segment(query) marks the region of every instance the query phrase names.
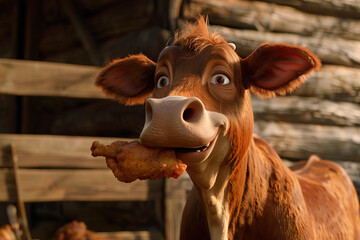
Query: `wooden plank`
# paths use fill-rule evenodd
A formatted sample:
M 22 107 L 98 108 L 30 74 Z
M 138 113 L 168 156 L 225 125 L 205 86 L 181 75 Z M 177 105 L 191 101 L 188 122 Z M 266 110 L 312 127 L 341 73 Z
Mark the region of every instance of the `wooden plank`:
M 174 0 L 169 2 L 169 6 L 168 13 L 169 17 L 168 17 L 170 29 L 172 33 L 172 35 L 176 31 L 178 27 L 177 24 L 177 20 L 179 17 L 183 0 Z
M 302 35 L 315 35 L 324 34 L 329 37 L 332 36 L 340 36 L 343 38 L 358 40 L 360 39 L 360 20 L 347 19 L 335 17 L 318 15 L 305 13 L 291 7 L 277 5 L 269 3 L 252 1 L 239 1 L 227 0 L 223 1 L 211 0 L 192 0 L 185 2 L 183 9 L 183 14 L 185 18 L 194 18 L 201 14 L 209 16 L 210 23 L 213 24 L 237 28 L 257 29 L 258 31 L 277 32 L 283 32 L 294 33 Z
M 100 68 L 96 67 L 66 64 L 32 61 L 0 59 L 0 93 L 16 95 L 41 96 L 55 96 L 68 97 L 91 98 L 103 98 L 101 91 L 94 86 L 95 78 Z
M 359 10 L 360 2 L 359 0 L 341 0 L 343 1 L 331 0 L 326 1 L 318 0 L 294 0 L 290 1 L 286 0 L 261 0 L 263 1 L 280 4 L 290 6 L 297 8 L 301 10 L 310 12 L 323 15 L 333 15 L 338 17 L 349 18 L 355 18 L 360 19 L 360 14 Z
M 292 96 L 280 97 L 269 99 L 260 99 L 254 96 L 252 99 L 252 103 L 255 119 L 259 119 L 269 121 L 282 121 L 296 123 L 304 123 L 326 125 L 349 126 L 360 126 L 360 105 L 355 103 L 337 102 L 311 97 L 303 98 L 305 97 Z
M 315 154 L 324 159 L 342 161 L 347 161 L 360 162 L 360 127 L 342 127 L 307 124 L 293 124 L 282 122 L 269 122 L 258 120 L 255 123 L 255 133 L 265 139 L 278 153 L 281 157 L 289 159 L 307 159 L 310 155 Z
M 19 159 L 19 167 L 44 168 L 98 168 L 103 169 L 107 168 L 104 158 L 99 157 L 95 158 L 91 156 L 90 148 L 93 141 L 99 141 L 108 144 L 114 141 L 121 140 L 131 141 L 132 139 L 109 138 L 93 137 L 80 137 L 64 136 L 42 135 L 32 135 L 0 134 L 0 167 L 10 167 L 10 160 L 11 156 L 9 150 L 9 146 L 12 142 L 16 149 L 16 153 Z
M 308 81 L 299 88 L 292 93 L 296 95 L 309 97 L 314 96 L 329 99 L 335 101 L 345 101 L 349 102 L 360 103 L 360 69 L 341 66 L 327 65 L 323 65 L 320 71 L 312 73 L 312 76 L 309 81 Z
M 167 179 L 165 183 L 165 235 L 167 240 L 175 240 L 180 239 L 180 229 L 182 214 L 184 208 L 187 200 L 187 196 L 193 185 L 189 176 L 186 172 L 178 179 Z
M 19 169 L 19 179 L 21 183 L 20 189 L 22 196 L 24 202 L 68 201 L 137 201 L 154 200 L 160 198 L 162 194 L 161 185 L 162 180 L 148 181 L 136 181 L 129 184 L 120 182 L 114 177 L 112 172 L 108 169 L 98 170 L 94 169 L 86 170 L 75 170 L 71 169 L 67 170 L 45 169 Z M 15 201 L 15 187 L 12 174 L 9 169 L 0 169 L 0 201 Z
M 163 235 L 158 231 L 124 231 L 120 232 L 109 232 L 105 233 L 97 232 L 95 233 L 96 237 L 98 237 L 105 240 L 149 240 L 153 239 L 160 240 L 164 239 Z
M 350 66 L 360 66 L 360 41 L 346 40 L 338 37 L 328 38 L 324 38 L 320 36 L 301 36 L 296 34 L 284 33 L 278 33 L 262 32 L 251 30 L 242 30 L 219 26 L 212 26 L 212 29 L 220 33 L 227 41 L 236 43 L 237 47 L 237 52 L 243 57 L 248 56 L 253 50 L 264 42 L 277 43 L 285 43 L 298 45 L 309 48 L 311 50 L 321 59 L 323 63 Z

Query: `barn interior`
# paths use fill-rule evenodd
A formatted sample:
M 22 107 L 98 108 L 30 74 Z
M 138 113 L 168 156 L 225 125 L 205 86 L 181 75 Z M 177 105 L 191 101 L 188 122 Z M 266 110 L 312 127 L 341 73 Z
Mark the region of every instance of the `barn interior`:
M 186 176 L 177 181 L 163 179 L 125 185 L 120 184 L 114 179 L 104 162 L 92 159 L 89 149 L 93 140 L 101 139 L 110 142 L 116 139 L 133 139 L 138 137 L 144 123 L 144 106 L 126 107 L 106 97 L 94 86 L 95 76 L 101 68 L 114 59 L 142 52 L 155 62 L 160 51 L 167 45 L 174 33 L 188 21 L 192 22 L 200 15 L 208 16 L 211 28 L 223 35 L 226 40 L 236 44 L 238 56 L 246 57 L 263 42 L 282 42 L 307 47 L 322 59 L 323 68 L 301 87 L 287 96 L 265 100 L 253 97 L 255 132 L 269 142 L 287 164 L 308 158 L 312 154 L 337 162 L 349 173 L 359 195 L 360 188 L 360 0 L 344 1 L 298 0 L 294 1 L 272 0 L 253 1 L 249 0 L 102 0 L 0 0 L 0 226 L 9 223 L 7 209 L 10 204 L 17 206 L 20 219 L 26 218 L 32 239 L 51 239 L 58 228 L 74 220 L 84 222 L 90 230 L 97 232 L 105 239 L 178 239 L 181 211 L 191 186 L 190 178 Z M 25 206 L 22 213 L 19 203 Z

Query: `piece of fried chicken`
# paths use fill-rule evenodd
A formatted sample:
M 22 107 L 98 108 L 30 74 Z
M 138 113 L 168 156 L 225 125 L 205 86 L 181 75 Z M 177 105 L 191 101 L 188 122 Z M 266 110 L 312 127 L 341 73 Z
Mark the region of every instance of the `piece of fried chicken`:
M 91 150 L 93 156 L 102 156 L 106 157 L 107 166 L 111 169 L 118 180 L 124 182 L 131 182 L 137 179 L 143 180 L 150 179 L 156 179 L 164 177 L 169 178 L 177 178 L 185 172 L 187 166 L 181 161 L 177 159 L 174 150 L 162 148 L 151 148 L 143 145 L 138 141 L 129 142 L 123 141 L 116 141 L 109 145 L 100 144 L 97 140 L 92 145 Z
M 16 240 L 16 239 L 15 235 L 10 226 L 11 225 L 5 225 L 0 227 L 0 240 Z

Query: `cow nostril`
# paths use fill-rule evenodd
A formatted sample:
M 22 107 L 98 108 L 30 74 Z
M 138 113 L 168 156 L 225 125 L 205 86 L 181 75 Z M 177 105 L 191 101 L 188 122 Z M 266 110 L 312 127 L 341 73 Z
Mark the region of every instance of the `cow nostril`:
M 202 101 L 195 99 L 191 98 L 187 101 L 185 109 L 182 114 L 182 117 L 185 122 L 194 123 L 200 120 L 201 117 L 204 109 L 204 107 L 201 102 Z
M 195 110 L 191 108 L 187 108 L 183 113 L 183 119 L 188 122 L 193 118 L 195 111 Z

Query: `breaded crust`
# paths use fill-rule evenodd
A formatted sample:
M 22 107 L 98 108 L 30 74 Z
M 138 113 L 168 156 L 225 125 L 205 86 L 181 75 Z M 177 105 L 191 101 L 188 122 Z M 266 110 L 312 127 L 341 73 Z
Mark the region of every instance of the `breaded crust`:
M 143 180 L 150 179 L 158 179 L 164 177 L 169 178 L 171 177 L 176 179 L 185 172 L 187 166 L 180 160 L 176 159 L 175 151 L 171 149 L 161 148 L 152 148 L 144 146 L 138 141 L 129 142 L 121 141 L 117 141 L 109 145 L 103 145 L 96 141 L 91 146 L 92 156 L 104 156 L 106 159 L 107 166 L 111 169 L 118 180 L 124 182 L 131 182 L 137 179 Z

